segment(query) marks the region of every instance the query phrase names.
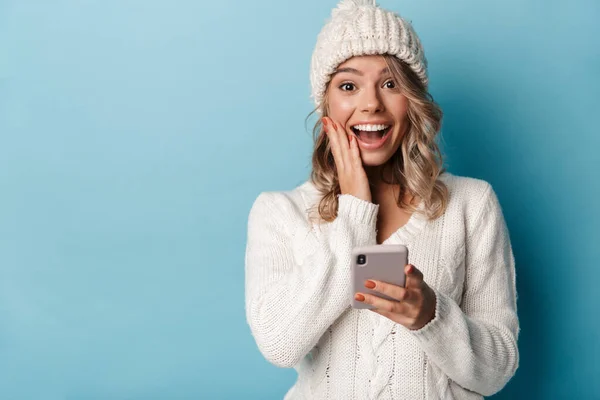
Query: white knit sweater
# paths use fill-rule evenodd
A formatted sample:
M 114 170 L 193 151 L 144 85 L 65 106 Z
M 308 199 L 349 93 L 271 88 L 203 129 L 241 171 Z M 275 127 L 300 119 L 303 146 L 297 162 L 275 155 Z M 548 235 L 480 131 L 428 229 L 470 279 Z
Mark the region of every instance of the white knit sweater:
M 267 360 L 279 367 L 295 367 L 299 377 L 285 396 L 285 400 L 310 399 L 480 399 L 501 390 L 515 373 L 519 363 L 517 343 L 520 328 L 517 314 L 514 258 L 502 210 L 492 186 L 484 180 L 458 176 L 445 172 L 441 178 L 449 187 L 450 195 L 448 209 L 440 218 L 429 222 L 421 213 L 414 213 L 408 222 L 382 244 L 406 244 L 409 250 L 409 262 L 423 272 L 425 282 L 434 289 L 437 298 L 435 318 L 421 329 L 413 331 L 369 310 L 357 310 L 350 307 L 352 297 L 350 267 L 351 250 L 354 246 L 376 244 L 376 224 L 379 206 L 347 194 L 339 196 L 338 217 L 332 222 L 312 227 L 307 217 L 307 210 L 319 200 L 319 194 L 310 180 L 289 191 L 261 193 L 255 201 L 249 215 L 245 264 L 246 306 L 247 321 L 258 348 Z

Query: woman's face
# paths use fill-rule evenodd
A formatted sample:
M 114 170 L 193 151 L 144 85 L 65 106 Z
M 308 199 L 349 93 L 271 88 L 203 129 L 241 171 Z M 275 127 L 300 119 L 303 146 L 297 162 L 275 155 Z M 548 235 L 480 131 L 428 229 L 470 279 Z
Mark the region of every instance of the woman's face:
M 408 100 L 401 92 L 391 73 L 387 69 L 387 65 L 382 56 L 371 55 L 352 57 L 339 65 L 333 75 L 328 90 L 329 117 L 335 122 L 344 127 L 348 135 L 355 135 L 359 147 L 364 166 L 380 166 L 386 163 L 397 150 L 408 127 L 407 110 Z

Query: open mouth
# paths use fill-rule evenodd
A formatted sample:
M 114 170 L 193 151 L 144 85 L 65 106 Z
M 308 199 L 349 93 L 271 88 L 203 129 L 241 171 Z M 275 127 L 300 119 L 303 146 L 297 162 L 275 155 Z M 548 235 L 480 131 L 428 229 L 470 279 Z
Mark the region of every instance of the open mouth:
M 391 130 L 391 126 L 388 126 L 387 128 L 379 130 L 360 130 L 354 127 L 350 127 L 358 139 L 365 143 L 373 143 L 378 141 L 385 137 Z

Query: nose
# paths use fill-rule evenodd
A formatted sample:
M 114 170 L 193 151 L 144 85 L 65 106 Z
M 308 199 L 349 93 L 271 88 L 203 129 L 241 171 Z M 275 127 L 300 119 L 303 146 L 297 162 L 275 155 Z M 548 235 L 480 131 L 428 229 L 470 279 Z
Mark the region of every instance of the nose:
M 376 89 L 371 88 L 365 90 L 361 99 L 361 111 L 371 113 L 379 112 L 383 111 L 383 103 L 381 100 L 380 95 Z

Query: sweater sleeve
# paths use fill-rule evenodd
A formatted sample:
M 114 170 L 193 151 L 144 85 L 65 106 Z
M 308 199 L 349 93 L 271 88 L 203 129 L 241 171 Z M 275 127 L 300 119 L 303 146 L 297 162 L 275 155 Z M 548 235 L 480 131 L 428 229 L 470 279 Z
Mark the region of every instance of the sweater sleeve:
M 434 288 L 437 299 L 434 319 L 419 330 L 410 331 L 419 341 L 427 355 L 447 376 L 461 386 L 484 396 L 490 396 L 501 390 L 515 374 L 519 361 L 517 342 L 520 329 L 517 313 L 515 271 L 515 262 L 507 228 L 498 199 L 491 185 L 487 184 L 483 199 L 483 204 L 476 218 L 473 231 L 467 234 L 466 251 L 466 279 L 461 306 L 448 296 Z
M 287 197 L 280 192 L 263 192 L 256 199 L 249 213 L 245 262 L 246 288 L 246 318 L 259 350 L 269 362 L 280 367 L 294 367 L 308 354 L 325 332 L 351 303 L 350 260 L 352 247 L 376 243 L 376 223 L 379 206 L 347 194 L 339 196 L 338 216 L 332 223 L 326 239 L 316 240 L 308 225 L 299 228 L 298 224 L 308 224 L 293 207 Z M 306 250 L 293 252 L 294 246 Z M 294 235 L 299 231 L 307 234 Z

